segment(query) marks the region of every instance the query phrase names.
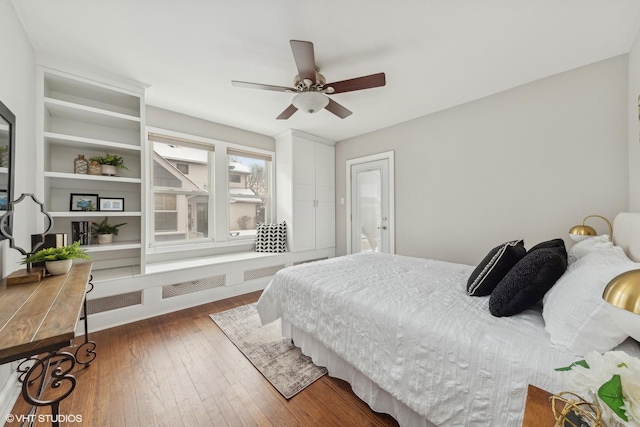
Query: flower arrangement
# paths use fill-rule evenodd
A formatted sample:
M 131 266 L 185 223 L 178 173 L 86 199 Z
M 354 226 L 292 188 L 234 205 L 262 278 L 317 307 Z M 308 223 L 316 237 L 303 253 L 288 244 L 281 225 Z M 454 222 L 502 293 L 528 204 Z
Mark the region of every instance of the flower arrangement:
M 83 248 L 80 248 L 80 242 L 78 241 L 70 245 L 61 247 L 42 249 L 25 257 L 21 264 L 28 264 L 49 261 L 55 261 L 71 259 L 91 259 Z
M 610 351 L 601 355 L 594 351 L 586 355 L 584 359 L 578 361 L 567 367 L 555 370 L 565 372 L 568 376 L 568 382 L 574 392 L 582 396 L 590 399 L 599 406 L 602 413 L 602 419 L 610 426 L 620 425 L 630 427 L 640 427 L 640 360 L 620 351 Z

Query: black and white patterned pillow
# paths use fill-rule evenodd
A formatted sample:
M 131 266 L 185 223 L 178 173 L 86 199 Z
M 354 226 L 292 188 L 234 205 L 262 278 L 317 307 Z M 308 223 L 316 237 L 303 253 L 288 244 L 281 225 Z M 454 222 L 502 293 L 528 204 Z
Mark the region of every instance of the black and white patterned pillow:
M 258 224 L 256 231 L 256 243 L 255 252 L 286 252 L 286 222 L 283 222 L 279 224 Z
M 467 293 L 472 296 L 489 296 L 500 281 L 518 261 L 526 255 L 526 250 L 522 239 L 507 242 L 492 249 L 487 255 L 479 264 L 473 272 L 468 280 L 467 287 Z

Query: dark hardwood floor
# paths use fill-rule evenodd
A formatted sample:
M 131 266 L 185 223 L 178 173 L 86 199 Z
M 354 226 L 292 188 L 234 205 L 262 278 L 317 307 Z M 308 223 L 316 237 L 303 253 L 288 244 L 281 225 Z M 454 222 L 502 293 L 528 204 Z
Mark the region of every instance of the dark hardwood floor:
M 209 314 L 257 301 L 260 291 L 245 295 L 207 304 L 91 334 L 90 338 L 97 343 L 97 358 L 89 368 L 76 370 L 77 386 L 71 395 L 60 404 L 60 412 L 64 415 L 82 415 L 82 422 L 62 422 L 61 426 L 213 426 L 217 427 L 254 426 L 398 426 L 391 416 L 375 413 L 355 396 L 347 382 L 324 376 L 287 402 L 226 337 L 210 318 Z M 13 415 L 25 414 L 28 409 L 21 396 L 12 411 Z M 48 408 L 39 410 L 38 414 L 50 414 Z M 14 422 L 5 424 L 10 427 L 19 424 Z M 38 427 L 51 424 L 37 422 Z

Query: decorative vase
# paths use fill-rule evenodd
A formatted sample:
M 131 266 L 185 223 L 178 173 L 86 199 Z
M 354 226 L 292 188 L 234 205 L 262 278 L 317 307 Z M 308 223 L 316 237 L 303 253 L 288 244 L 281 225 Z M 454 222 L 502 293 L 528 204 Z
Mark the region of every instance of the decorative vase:
M 112 165 L 101 165 L 102 175 L 113 176 L 117 175 L 116 174 L 116 167 Z
M 74 173 L 77 174 L 87 174 L 89 164 L 88 160 L 83 157 L 85 156 L 79 154 L 77 158 L 75 159 L 74 160 Z
M 88 166 L 88 174 L 91 175 L 102 175 L 102 168 L 100 164 L 96 161 L 91 161 Z
M 113 234 L 98 234 L 98 243 L 101 244 L 108 244 L 113 242 Z
M 60 275 L 67 274 L 70 270 L 72 266 L 72 259 L 65 259 L 67 260 L 45 261 L 45 266 L 50 275 Z

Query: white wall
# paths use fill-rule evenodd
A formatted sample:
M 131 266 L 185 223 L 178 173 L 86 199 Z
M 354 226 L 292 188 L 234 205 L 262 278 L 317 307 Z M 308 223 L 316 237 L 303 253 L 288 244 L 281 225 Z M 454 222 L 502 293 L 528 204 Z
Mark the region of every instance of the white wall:
M 275 140 L 271 137 L 237 128 L 216 123 L 151 106 L 146 106 L 146 125 L 161 128 L 222 141 L 235 143 L 266 150 L 275 151 Z
M 0 38 L 6 41 L 3 45 L 3 60 L 0 66 L 0 99 L 16 116 L 16 158 L 15 191 L 18 196 L 24 192 L 35 192 L 35 177 L 32 169 L 24 165 L 34 165 L 35 139 L 35 53 L 9 0 L 0 0 Z M 5 241 L 0 245 L 2 253 L 2 266 L 1 277 L 5 276 L 19 267 L 17 263 L 20 259 L 20 254 L 14 250 L 8 250 L 8 246 Z M 33 224 L 28 224 L 16 219 L 14 235 L 25 235 L 31 233 Z
M 629 152 L 629 159 L 630 211 L 640 211 L 640 109 L 640 32 L 639 32 L 629 52 L 628 106 Z
M 33 173 L 34 158 L 35 148 L 35 53 L 9 0 L 0 0 L 0 38 L 3 42 L 3 59 L 0 63 L 0 99 L 16 116 L 16 156 L 15 190 L 16 194 L 35 191 L 35 177 Z M 0 419 L 4 420 L 4 413 L 12 406 L 14 388 L 7 382 L 12 371 L 9 364 L 0 366 Z M 17 251 L 8 248 L 7 240 L 0 242 L 0 278 L 19 268 L 18 263 L 21 258 Z M 35 224 L 20 220 L 14 220 L 14 235 L 26 235 L 32 232 Z
M 545 239 L 566 236 L 568 229 L 589 214 L 597 213 L 612 218 L 629 207 L 629 182 L 627 170 L 627 56 L 624 55 L 547 78 L 482 99 L 368 134 L 336 143 L 336 201 L 345 196 L 345 160 L 389 150 L 395 150 L 396 230 L 396 252 L 405 255 L 434 258 L 471 264 L 478 263 L 490 248 L 508 239 L 524 238 L 527 248 Z M 337 255 L 346 253 L 346 207 L 337 203 L 336 229 Z M 603 233 L 606 229 L 596 219 L 591 225 Z M 429 96 L 426 91 L 415 96 Z

